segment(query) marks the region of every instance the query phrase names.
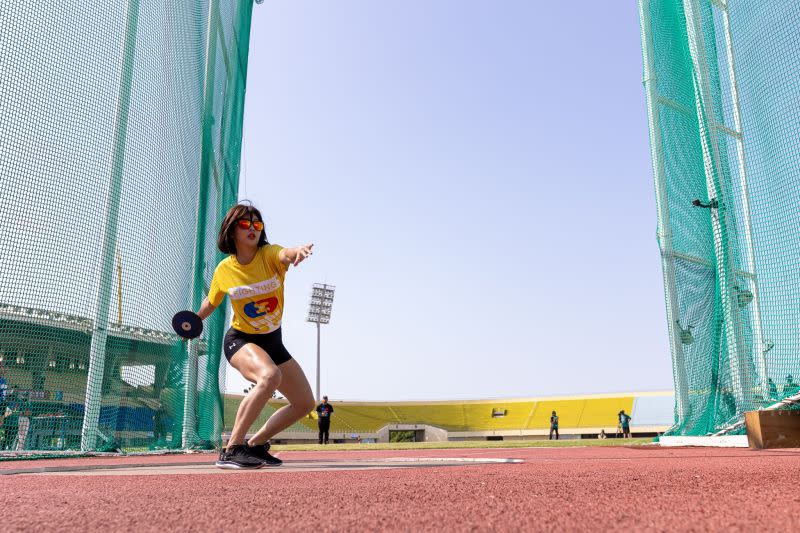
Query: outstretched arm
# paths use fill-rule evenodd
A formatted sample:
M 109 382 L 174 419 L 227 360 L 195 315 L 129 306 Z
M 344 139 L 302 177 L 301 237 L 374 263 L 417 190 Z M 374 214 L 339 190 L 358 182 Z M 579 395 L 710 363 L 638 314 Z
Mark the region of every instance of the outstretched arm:
M 292 248 L 283 248 L 279 253 L 279 260 L 286 266 L 292 265 L 296 266 L 312 254 L 313 243 Z
M 200 308 L 197 312 L 197 314 L 203 321 L 212 314 L 216 307 L 209 302 L 208 298 L 205 298 L 202 303 Z

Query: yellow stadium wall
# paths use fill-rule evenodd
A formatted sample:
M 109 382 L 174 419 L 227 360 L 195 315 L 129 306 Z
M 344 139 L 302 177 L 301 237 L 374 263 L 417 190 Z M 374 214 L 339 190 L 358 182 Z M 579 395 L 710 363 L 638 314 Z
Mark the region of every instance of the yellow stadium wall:
M 514 430 L 545 430 L 549 428 L 549 420 L 553 410 L 557 411 L 562 432 L 573 430 L 616 427 L 618 422 L 617 414 L 621 409 L 630 414 L 633 408 L 635 395 L 599 396 L 506 400 L 492 400 L 433 402 L 363 402 L 331 401 L 335 411 L 331 421 L 331 433 L 355 434 L 374 433 L 388 425 L 403 425 L 414 424 L 435 426 L 454 432 L 501 431 Z M 241 396 L 225 395 L 225 430 L 230 431 Z M 288 431 L 316 431 L 316 420 L 314 414 L 297 422 Z M 285 400 L 272 400 L 254 425 L 254 430 L 276 409 L 286 404 Z M 493 411 L 505 412 L 504 416 L 492 416 Z

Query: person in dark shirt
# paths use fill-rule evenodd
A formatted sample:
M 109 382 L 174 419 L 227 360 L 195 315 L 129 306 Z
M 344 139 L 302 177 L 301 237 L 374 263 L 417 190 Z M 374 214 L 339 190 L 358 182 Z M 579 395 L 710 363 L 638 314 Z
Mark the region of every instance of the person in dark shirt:
M 619 421 L 619 426 L 621 430 L 622 434 L 622 438 L 631 438 L 630 421 L 633 418 L 627 414 L 622 410 L 618 413 Z
M 769 397 L 768 399 L 772 400 L 776 400 L 778 397 L 778 391 L 777 386 L 774 381 L 770 378 L 768 380 L 768 393 Z
M 315 408 L 318 415 L 319 439 L 319 444 L 328 444 L 329 439 L 330 417 L 334 410 L 331 404 L 328 403 L 328 396 L 323 396 L 322 402 Z
M 550 429 L 549 440 L 553 440 L 553 434 L 555 431 L 555 440 L 559 440 L 558 424 L 559 418 L 556 413 L 556 411 L 552 411 L 552 414 L 550 418 Z
M 794 382 L 793 378 L 790 373 L 786 378 L 786 383 L 783 388 L 783 398 L 787 397 L 792 396 L 796 394 L 800 391 L 800 385 Z
M 164 443 L 166 440 L 166 434 L 164 420 L 164 410 L 163 406 L 159 406 L 154 412 L 152 419 L 153 419 L 153 430 L 154 442 L 157 444 Z

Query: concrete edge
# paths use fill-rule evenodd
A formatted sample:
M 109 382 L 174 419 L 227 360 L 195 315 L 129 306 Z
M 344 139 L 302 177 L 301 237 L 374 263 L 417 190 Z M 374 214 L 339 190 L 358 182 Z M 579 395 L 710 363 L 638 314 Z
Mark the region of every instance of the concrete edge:
M 687 436 L 672 436 L 660 437 L 659 441 L 659 445 L 665 447 L 684 447 L 688 446 L 699 447 L 724 447 L 749 448 L 748 440 L 746 435 L 735 435 L 733 436 L 699 436 L 695 437 Z

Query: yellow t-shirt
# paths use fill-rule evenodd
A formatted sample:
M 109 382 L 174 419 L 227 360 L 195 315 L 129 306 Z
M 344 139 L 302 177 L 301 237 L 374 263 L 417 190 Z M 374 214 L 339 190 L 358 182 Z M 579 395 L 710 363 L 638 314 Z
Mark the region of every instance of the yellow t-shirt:
M 242 266 L 233 254 L 219 263 L 215 271 L 208 295 L 209 302 L 215 306 L 219 306 L 227 293 L 230 298 L 233 311 L 232 328 L 247 333 L 271 333 L 280 327 L 284 302 L 284 280 L 288 267 L 279 260 L 279 253 L 283 248 L 277 244 L 261 246 L 250 263 Z

